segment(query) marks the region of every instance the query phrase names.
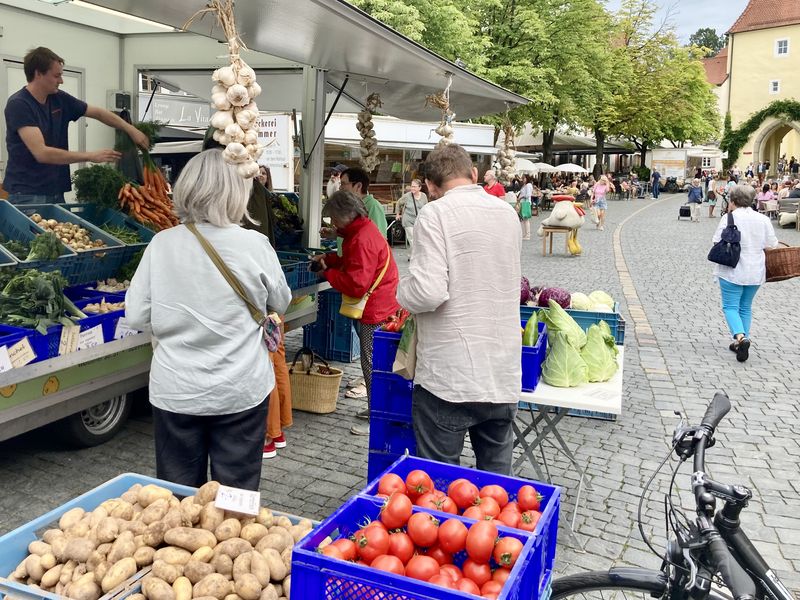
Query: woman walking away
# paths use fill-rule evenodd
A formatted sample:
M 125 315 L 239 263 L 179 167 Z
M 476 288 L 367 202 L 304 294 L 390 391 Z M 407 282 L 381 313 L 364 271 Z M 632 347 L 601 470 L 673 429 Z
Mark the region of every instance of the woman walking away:
M 224 161 L 219 148 L 203 151 L 187 163 L 174 187 L 175 212 L 183 224 L 157 233 L 146 249 L 126 295 L 126 317 L 132 328 L 151 331 L 154 345 L 149 384 L 149 395 L 153 410 L 157 478 L 197 488 L 206 482 L 209 463 L 212 478 L 225 485 L 252 490 L 259 490 L 269 395 L 275 384 L 275 375 L 261 327 L 205 250 L 195 231 L 210 244 L 239 282 L 252 303 L 264 310 L 285 314 L 292 295 L 270 240 L 259 232 L 241 228 L 253 182 L 239 177 L 235 168 Z
M 608 206 L 606 197 L 608 192 L 613 192 L 614 188 L 605 175 L 602 175 L 599 180 L 592 189 L 593 196 L 592 205 L 596 212 L 598 220 L 596 227 L 600 230 L 604 230 L 604 224 L 606 212 Z
M 532 200 L 533 188 L 530 177 L 528 174 L 523 176 L 523 184 L 519 194 L 519 214 L 522 224 L 523 240 L 531 240 L 531 227 L 530 223 L 532 215 Z
M 691 221 L 699 223 L 700 207 L 703 200 L 703 193 L 700 181 L 697 177 L 692 180 L 688 195 L 688 203 L 690 204 L 691 214 Z
M 734 222 L 741 235 L 741 251 L 740 258 L 735 268 L 716 264 L 714 274 L 719 279 L 723 310 L 733 341 L 728 348 L 735 353 L 739 362 L 744 362 L 749 358 L 750 340 L 750 328 L 752 316 L 752 302 L 760 286 L 766 279 L 766 271 L 764 249 L 777 247 L 778 243 L 771 221 L 764 215 L 751 210 L 756 190 L 747 185 L 734 185 L 728 193 L 729 210 L 732 214 Z M 728 224 L 727 214 L 723 216 L 713 238 L 714 244 L 720 240 L 722 232 Z
M 361 365 L 367 392 L 368 406 L 356 414 L 358 418 L 369 419 L 372 371 L 373 334 L 388 318 L 399 310 L 400 306 L 395 298 L 399 277 L 398 269 L 383 232 L 370 220 L 365 206 L 361 199 L 352 192 L 340 190 L 332 195 L 326 203 L 323 214 L 330 217 L 332 223 L 343 240 L 341 258 L 334 252 L 313 257 L 314 265 L 333 288 L 352 298 L 361 298 L 371 291 L 359 322 L 359 331 L 361 354 Z M 354 425 L 350 430 L 353 435 L 369 435 L 369 428 Z
M 404 194 L 398 201 L 398 211 L 396 218 L 400 220 L 405 233 L 406 242 L 409 248 L 409 261 L 410 259 L 410 252 L 413 242 L 413 228 L 419 211 L 428 202 L 427 197 L 421 190 L 423 185 L 419 179 L 412 179 L 410 186 L 410 191 Z

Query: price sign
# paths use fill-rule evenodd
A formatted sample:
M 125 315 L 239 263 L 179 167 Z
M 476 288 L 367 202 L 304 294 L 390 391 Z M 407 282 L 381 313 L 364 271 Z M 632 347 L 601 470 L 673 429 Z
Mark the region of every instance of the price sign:
M 74 352 L 78 349 L 80 330 L 79 326 L 72 325 L 70 326 L 65 326 L 62 328 L 59 346 L 59 350 L 58 354 L 61 356 Z
M 26 365 L 31 362 L 37 357 L 33 350 L 27 337 L 21 340 L 16 344 L 7 349 L 13 368 L 19 368 Z
M 13 368 L 9 354 L 8 349 L 5 345 L 0 348 L 0 373 L 4 372 L 9 371 Z
M 130 336 L 139 334 L 139 331 L 130 327 L 124 317 L 121 317 L 118 321 L 115 330 L 114 338 L 115 340 Z
M 215 499 L 215 506 L 221 509 L 244 514 L 255 516 L 259 514 L 261 497 L 260 492 L 240 489 L 221 485 Z
M 103 333 L 101 324 L 91 328 L 80 333 L 77 349 L 81 350 L 94 347 L 104 343 Z

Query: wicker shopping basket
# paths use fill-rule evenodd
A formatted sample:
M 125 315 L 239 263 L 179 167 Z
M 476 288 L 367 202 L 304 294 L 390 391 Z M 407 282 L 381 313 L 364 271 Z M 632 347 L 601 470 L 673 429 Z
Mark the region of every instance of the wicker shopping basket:
M 327 362 L 316 354 L 308 347 L 303 347 L 296 354 L 289 371 L 292 394 L 292 408 L 302 411 L 321 414 L 335 412 L 343 371 L 329 366 Z M 322 365 L 314 364 L 316 358 Z M 301 359 L 301 364 L 297 365 L 298 359 Z
M 796 247 L 790 246 L 784 242 L 780 242 L 781 247 L 765 250 L 766 274 L 766 282 L 773 282 L 780 281 L 800 276 L 800 247 Z

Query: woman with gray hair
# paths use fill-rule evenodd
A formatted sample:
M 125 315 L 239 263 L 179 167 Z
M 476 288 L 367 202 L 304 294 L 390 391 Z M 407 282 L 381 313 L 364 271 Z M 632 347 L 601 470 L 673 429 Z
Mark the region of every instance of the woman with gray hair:
M 372 369 L 373 333 L 392 315 L 400 309 L 395 295 L 400 275 L 385 236 L 369 218 L 364 202 L 350 191 L 336 191 L 327 201 L 322 212 L 329 216 L 337 234 L 343 238 L 341 257 L 335 252 L 313 257 L 312 270 L 316 270 L 338 291 L 347 296 L 361 298 L 371 291 L 359 322 L 361 365 L 367 392 L 368 406 L 357 414 L 358 418 L 369 419 Z M 368 435 L 369 429 L 353 425 L 350 432 L 355 435 Z
M 223 161 L 221 149 L 203 151 L 188 162 L 174 186 L 174 209 L 182 224 L 157 234 L 147 247 L 126 296 L 126 317 L 131 327 L 151 332 L 154 344 L 149 386 L 150 401 L 153 406 L 157 477 L 196 488 L 205 482 L 210 461 L 211 477 L 227 486 L 259 490 L 268 397 L 276 381 L 260 325 L 254 320 L 242 299 L 235 293 L 186 224 L 194 224 L 242 285 L 250 301 L 263 310 L 284 313 L 292 297 L 277 257 L 267 238 L 258 232 L 241 228 L 253 181 L 241 179 L 234 168 Z
M 722 307 L 733 341 L 728 348 L 735 353 L 739 362 L 744 362 L 749 358 L 750 340 L 750 328 L 752 317 L 752 302 L 759 288 L 766 280 L 766 271 L 764 249 L 777 247 L 778 243 L 773 226 L 769 218 L 751 209 L 756 191 L 750 185 L 732 185 L 728 194 L 728 211 L 732 214 L 734 222 L 741 235 L 741 252 L 738 264 L 734 267 L 715 264 L 714 274 L 719 279 L 722 301 Z M 727 214 L 723 216 L 713 237 L 713 243 L 720 241 L 722 232 L 728 224 Z

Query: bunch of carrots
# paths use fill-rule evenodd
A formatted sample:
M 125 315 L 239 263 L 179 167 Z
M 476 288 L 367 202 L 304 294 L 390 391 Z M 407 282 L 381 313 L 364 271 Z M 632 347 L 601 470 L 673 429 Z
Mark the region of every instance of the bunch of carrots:
M 173 212 L 173 205 L 167 193 L 167 184 L 160 170 L 153 164 L 145 161 L 143 172 L 144 184 L 127 183 L 121 189 L 118 196 L 121 208 L 126 209 L 130 215 L 143 224 L 151 225 L 159 231 L 178 225 L 179 221 Z

